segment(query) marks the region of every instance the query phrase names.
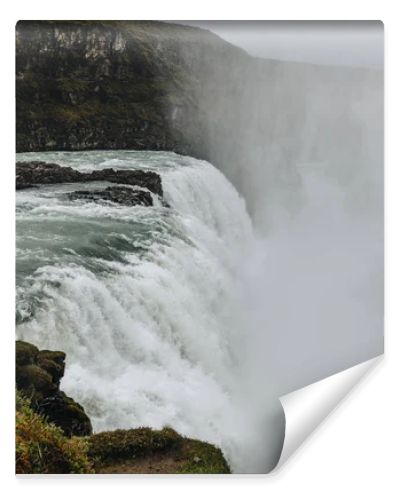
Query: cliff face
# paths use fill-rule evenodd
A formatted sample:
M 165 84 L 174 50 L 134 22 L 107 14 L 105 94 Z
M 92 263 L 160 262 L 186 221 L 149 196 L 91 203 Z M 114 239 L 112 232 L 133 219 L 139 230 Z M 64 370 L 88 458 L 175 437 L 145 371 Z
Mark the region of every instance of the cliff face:
M 157 22 L 75 22 L 19 22 L 16 29 L 17 151 L 100 149 L 134 149 L 167 150 L 207 157 L 207 133 L 202 115 L 196 108 L 195 95 L 209 76 L 213 74 L 212 84 L 220 94 L 223 87 L 222 77 L 238 57 L 244 61 L 250 58 L 243 52 L 224 42 L 214 35 L 198 29 Z
M 366 165 L 372 168 L 382 165 L 383 147 L 383 80 L 381 72 L 350 68 L 339 68 L 256 59 L 205 30 L 160 22 L 88 21 L 25 21 L 17 24 L 16 42 L 17 151 L 104 149 L 169 150 L 208 160 L 223 171 L 245 197 L 252 212 L 259 210 L 266 197 L 274 196 L 281 203 L 292 203 L 299 191 L 301 170 L 304 165 L 315 165 L 346 182 Z

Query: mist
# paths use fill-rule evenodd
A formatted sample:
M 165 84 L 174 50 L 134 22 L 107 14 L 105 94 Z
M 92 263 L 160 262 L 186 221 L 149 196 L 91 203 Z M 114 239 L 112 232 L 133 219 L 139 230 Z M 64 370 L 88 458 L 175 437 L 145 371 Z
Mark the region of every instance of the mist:
M 252 56 L 268 59 L 303 62 L 326 65 L 361 67 L 379 69 L 383 69 L 383 23 L 374 21 L 266 21 L 199 20 L 201 21 L 174 21 L 182 24 L 198 27 L 209 30 L 229 42 L 244 49 Z
M 241 54 L 236 61 L 230 61 L 231 74 L 223 74 L 213 68 L 209 75 L 202 73 L 195 104 L 204 115 L 209 137 L 209 159 L 228 177 L 244 198 L 253 222 L 255 236 L 243 261 L 232 322 L 245 332 L 246 341 L 237 346 L 241 356 L 247 405 L 257 409 L 252 416 L 264 421 L 263 440 L 270 455 L 263 461 L 268 470 L 278 461 L 284 433 L 284 416 L 277 401 L 279 396 L 381 354 L 383 350 L 383 75 L 382 70 L 327 66 L 258 59 L 244 62 Z M 372 43 L 382 49 L 383 34 L 378 23 L 365 25 L 364 36 L 370 28 Z M 252 23 L 245 23 L 244 31 L 249 30 Z

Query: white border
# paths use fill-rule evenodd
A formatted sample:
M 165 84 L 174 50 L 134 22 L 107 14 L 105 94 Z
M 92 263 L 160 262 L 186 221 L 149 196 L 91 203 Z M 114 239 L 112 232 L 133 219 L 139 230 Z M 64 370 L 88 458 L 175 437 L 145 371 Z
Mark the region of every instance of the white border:
M 42 499 L 46 498 L 69 499 L 73 496 L 101 499 L 120 495 L 156 497 L 165 499 L 219 497 L 229 498 L 318 499 L 399 499 L 400 488 L 398 479 L 399 429 L 400 418 L 398 388 L 400 377 L 400 361 L 395 353 L 399 351 L 400 311 L 399 268 L 400 245 L 398 216 L 400 212 L 399 159 L 399 75 L 398 56 L 400 32 L 395 2 L 338 0 L 328 3 L 319 0 L 264 2 L 249 0 L 236 5 L 232 2 L 204 0 L 192 3 L 187 1 L 109 2 L 70 0 L 66 2 L 21 0 L 2 3 L 1 30 L 1 136 L 2 140 L 0 212 L 1 216 L 1 337 L 1 399 L 2 405 L 0 431 L 2 490 L 5 498 Z M 268 476 L 194 477 L 67 477 L 63 478 L 39 477 L 15 479 L 13 472 L 14 432 L 13 358 L 14 304 L 14 179 L 12 166 L 14 162 L 14 24 L 19 19 L 64 19 L 96 19 L 358 19 L 380 19 L 384 21 L 386 34 L 386 185 L 386 357 L 366 383 L 360 385 L 350 399 L 337 410 L 279 473 Z

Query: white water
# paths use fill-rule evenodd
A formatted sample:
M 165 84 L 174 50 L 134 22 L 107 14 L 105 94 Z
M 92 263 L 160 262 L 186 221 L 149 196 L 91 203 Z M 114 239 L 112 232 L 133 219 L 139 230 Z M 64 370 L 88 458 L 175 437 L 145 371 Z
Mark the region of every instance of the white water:
M 34 153 L 18 155 L 18 159 L 41 159 L 84 170 L 107 167 L 152 169 L 161 174 L 168 209 L 156 199 L 153 207 L 128 207 L 68 200 L 65 193 L 88 185 L 51 186 L 17 192 L 17 335 L 43 348 L 62 349 L 67 353 L 67 369 L 61 388 L 86 407 L 96 430 L 150 426 L 156 429 L 168 425 L 185 435 L 220 445 L 234 472 L 268 472 L 276 462 L 281 449 L 284 422 L 278 396 L 382 353 L 382 251 L 381 184 L 379 166 L 361 169 L 351 182 L 345 179 L 336 180 L 318 164 L 301 165 L 301 206 L 291 211 L 283 210 L 269 196 L 255 198 L 271 223 L 254 231 L 242 198 L 222 173 L 206 162 L 170 153 L 157 152 L 103 151 L 67 153 Z M 291 193 L 290 177 L 286 189 Z
M 268 419 L 276 419 L 277 407 L 266 397 L 246 393 L 244 354 L 250 333 L 240 319 L 239 286 L 242 266 L 254 245 L 253 229 L 243 200 L 224 176 L 209 163 L 169 153 L 114 152 L 20 154 L 18 159 L 44 159 L 83 170 L 108 167 L 155 169 L 161 175 L 165 198 L 172 208 L 164 208 L 157 202 L 154 207 L 126 207 L 67 200 L 65 192 L 80 188 L 76 185 L 50 186 L 17 193 L 17 233 L 18 337 L 33 342 L 41 348 L 60 349 L 67 353 L 67 369 L 61 387 L 84 406 L 93 421 L 95 431 L 142 426 L 157 428 L 170 426 L 185 435 L 209 441 L 221 447 L 235 472 L 264 472 L 274 464 L 282 433 L 265 425 Z

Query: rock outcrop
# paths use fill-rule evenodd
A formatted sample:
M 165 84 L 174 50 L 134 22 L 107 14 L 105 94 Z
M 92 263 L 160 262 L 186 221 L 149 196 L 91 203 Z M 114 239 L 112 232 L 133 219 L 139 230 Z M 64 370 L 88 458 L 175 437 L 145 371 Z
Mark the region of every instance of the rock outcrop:
M 57 164 L 38 161 L 34 161 L 30 162 L 16 162 L 16 190 L 34 187 L 34 185 L 78 182 L 79 182 L 82 177 L 81 173 L 69 167 L 62 167 Z
M 91 423 L 82 406 L 66 395 L 60 388 L 60 381 L 64 374 L 65 366 L 65 353 L 58 351 L 40 350 L 32 344 L 22 341 L 16 341 L 16 387 L 22 394 L 30 400 L 32 409 L 42 415 L 62 429 L 67 436 L 83 436 L 92 434 Z
M 75 170 L 70 167 L 63 167 L 57 164 L 38 161 L 30 162 L 16 162 L 16 190 L 23 189 L 37 185 L 48 184 L 87 182 L 101 181 L 141 187 L 146 189 L 159 196 L 163 195 L 162 185 L 160 176 L 156 173 L 151 171 L 133 170 L 115 170 L 110 168 L 99 170 L 94 170 L 88 173 Z
M 110 186 L 102 190 L 79 190 L 67 194 L 68 198 L 72 200 L 82 199 L 89 201 L 107 201 L 128 206 L 140 205 L 145 206 L 153 206 L 152 192 L 160 198 L 164 206 L 169 206 L 162 198 L 163 194 L 161 178 L 157 173 L 151 171 L 133 170 L 117 170 L 109 169 L 95 170 L 89 173 L 77 171 L 69 167 L 62 167 L 57 164 L 38 161 L 16 163 L 16 189 L 20 190 L 43 185 L 65 183 L 88 183 L 96 181 L 102 181 L 124 185 Z
M 16 341 L 16 383 L 17 387 L 16 410 L 16 470 L 17 474 L 44 473 L 48 474 L 91 473 L 189 473 L 224 474 L 231 471 L 220 449 L 211 444 L 182 436 L 169 427 L 159 430 L 144 428 L 111 431 L 92 434 L 91 423 L 82 406 L 58 389 L 65 369 L 65 353 L 60 351 L 40 350 L 34 345 L 24 341 Z
M 72 200 L 82 199 L 88 201 L 108 201 L 110 202 L 128 206 L 140 205 L 145 206 L 153 206 L 153 200 L 151 194 L 146 191 L 136 190 L 128 187 L 120 186 L 116 186 L 114 187 L 108 187 L 104 190 L 88 191 L 75 191 L 67 196 Z

